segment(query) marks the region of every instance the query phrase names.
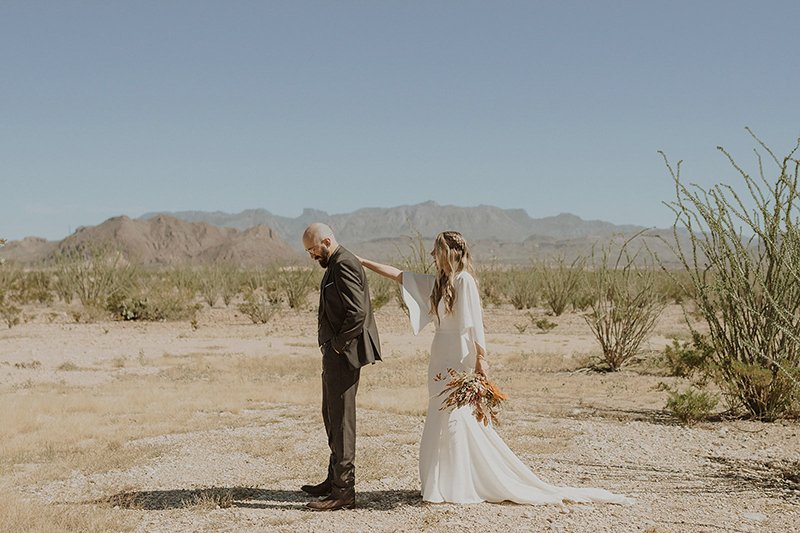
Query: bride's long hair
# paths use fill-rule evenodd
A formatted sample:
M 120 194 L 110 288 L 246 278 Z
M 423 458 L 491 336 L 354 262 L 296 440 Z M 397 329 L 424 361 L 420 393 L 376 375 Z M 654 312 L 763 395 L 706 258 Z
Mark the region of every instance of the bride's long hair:
M 458 231 L 444 231 L 436 236 L 433 253 L 436 261 L 438 271 L 430 299 L 431 307 L 429 312 L 439 320 L 438 305 L 440 301 L 444 300 L 445 315 L 452 313 L 456 297 L 455 286 L 455 277 L 459 272 L 466 271 L 474 275 L 474 271 L 468 246 L 464 238 Z

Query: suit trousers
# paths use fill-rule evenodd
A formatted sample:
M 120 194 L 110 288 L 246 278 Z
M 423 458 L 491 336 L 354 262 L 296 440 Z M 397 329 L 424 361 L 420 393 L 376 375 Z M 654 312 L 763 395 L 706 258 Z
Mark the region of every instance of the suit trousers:
M 354 494 L 355 486 L 356 416 L 356 395 L 361 371 L 352 367 L 345 356 L 336 353 L 329 342 L 322 346 L 323 358 L 322 387 L 322 414 L 331 453 L 329 462 L 328 477 L 332 487 L 331 493 L 334 497 L 341 498 Z

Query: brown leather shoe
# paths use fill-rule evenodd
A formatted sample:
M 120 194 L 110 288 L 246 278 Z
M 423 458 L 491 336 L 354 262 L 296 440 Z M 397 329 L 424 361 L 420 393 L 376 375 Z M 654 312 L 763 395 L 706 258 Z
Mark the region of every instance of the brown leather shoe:
M 326 480 L 321 483 L 316 485 L 303 485 L 301 488 L 302 491 L 310 495 L 318 497 L 325 496 L 329 496 L 331 493 L 331 484 L 329 480 Z
M 316 511 L 333 511 L 345 508 L 348 509 L 353 509 L 356 507 L 355 494 L 339 499 L 332 496 L 319 501 L 311 502 L 306 505 L 307 508 Z

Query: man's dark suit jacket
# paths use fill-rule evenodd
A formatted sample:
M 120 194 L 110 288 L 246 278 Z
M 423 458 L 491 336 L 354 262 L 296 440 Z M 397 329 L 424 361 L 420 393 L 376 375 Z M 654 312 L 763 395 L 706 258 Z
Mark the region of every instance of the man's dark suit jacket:
M 354 369 L 381 360 L 379 335 L 374 319 L 371 305 L 369 287 L 365 271 L 356 257 L 346 249 L 339 245 L 330 258 L 320 289 L 318 341 L 321 347 L 330 342 L 333 349 L 347 359 Z

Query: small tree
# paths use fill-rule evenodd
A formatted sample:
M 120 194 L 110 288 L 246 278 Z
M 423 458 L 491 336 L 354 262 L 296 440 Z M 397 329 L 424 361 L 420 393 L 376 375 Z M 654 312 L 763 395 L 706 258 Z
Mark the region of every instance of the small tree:
M 509 281 L 509 272 L 506 270 L 502 270 L 493 263 L 479 267 L 476 273 L 479 281 L 481 300 L 484 306 L 494 305 L 496 306 L 502 304 L 506 298 L 507 288 Z
M 23 274 L 15 265 L 0 263 L 0 318 L 5 321 L 9 328 L 20 323 L 21 308 L 17 307 L 12 300 L 18 295 L 19 287 Z M 5 241 L 0 240 L 0 248 Z
M 312 281 L 314 274 L 314 270 L 310 268 L 282 268 L 277 273 L 279 290 L 284 296 L 289 307 L 295 310 L 300 310 L 307 302 L 308 297 L 315 285 Z
M 248 316 L 254 324 L 267 324 L 272 318 L 281 308 L 280 302 L 275 301 L 262 289 L 258 289 L 247 293 L 244 302 L 238 306 L 239 311 Z
M 559 256 L 554 266 L 541 265 L 540 273 L 542 284 L 542 293 L 544 301 L 551 310 L 555 316 L 559 316 L 565 311 L 568 304 L 573 301 L 585 275 L 585 258 L 579 257 L 568 264 L 563 256 Z
M 536 269 L 532 268 L 510 270 L 507 274 L 507 289 L 509 302 L 518 310 L 534 308 L 538 302 L 539 285 L 537 282 Z
M 201 294 L 203 299 L 209 307 L 213 307 L 222 292 L 225 281 L 222 271 L 217 264 L 203 266 L 198 273 L 198 280 Z
M 71 295 L 76 295 L 84 307 L 95 310 L 104 310 L 108 303 L 109 299 L 127 291 L 134 284 L 137 273 L 136 268 L 125 261 L 121 253 L 108 246 L 101 245 L 73 251 L 62 255 L 56 260 L 57 291 L 65 301 L 71 300 Z
M 651 333 L 664 306 L 656 292 L 654 271 L 650 264 L 645 264 L 643 268 L 635 267 L 637 256 L 630 256 L 627 251 L 630 239 L 623 244 L 613 264 L 609 258 L 608 251 L 604 249 L 601 261 L 595 261 L 592 290 L 594 296 L 590 306 L 591 311 L 583 316 L 601 346 L 603 354 L 603 361 L 611 371 L 616 371 L 637 353 L 642 343 Z
M 728 152 L 718 146 L 745 183 L 747 194 L 742 196 L 731 185 L 718 184 L 707 190 L 695 185 L 685 185 L 680 176 L 680 160 L 674 169 L 662 152 L 665 163 L 675 183 L 676 200 L 668 204 L 676 214 L 674 250 L 688 275 L 698 308 L 709 327 L 708 338 L 712 377 L 733 404 L 741 406 L 754 419 L 771 420 L 789 414 L 798 397 L 800 374 L 800 260 L 798 168 L 800 163 L 795 155 L 800 147 L 800 138 L 788 155 L 780 159 L 747 128 L 777 168 L 777 177 L 771 180 L 766 178 L 761 152 L 755 150 L 759 176 L 755 178 L 738 165 Z M 690 235 L 690 245 L 682 248 L 679 244 L 677 230 L 680 226 Z

